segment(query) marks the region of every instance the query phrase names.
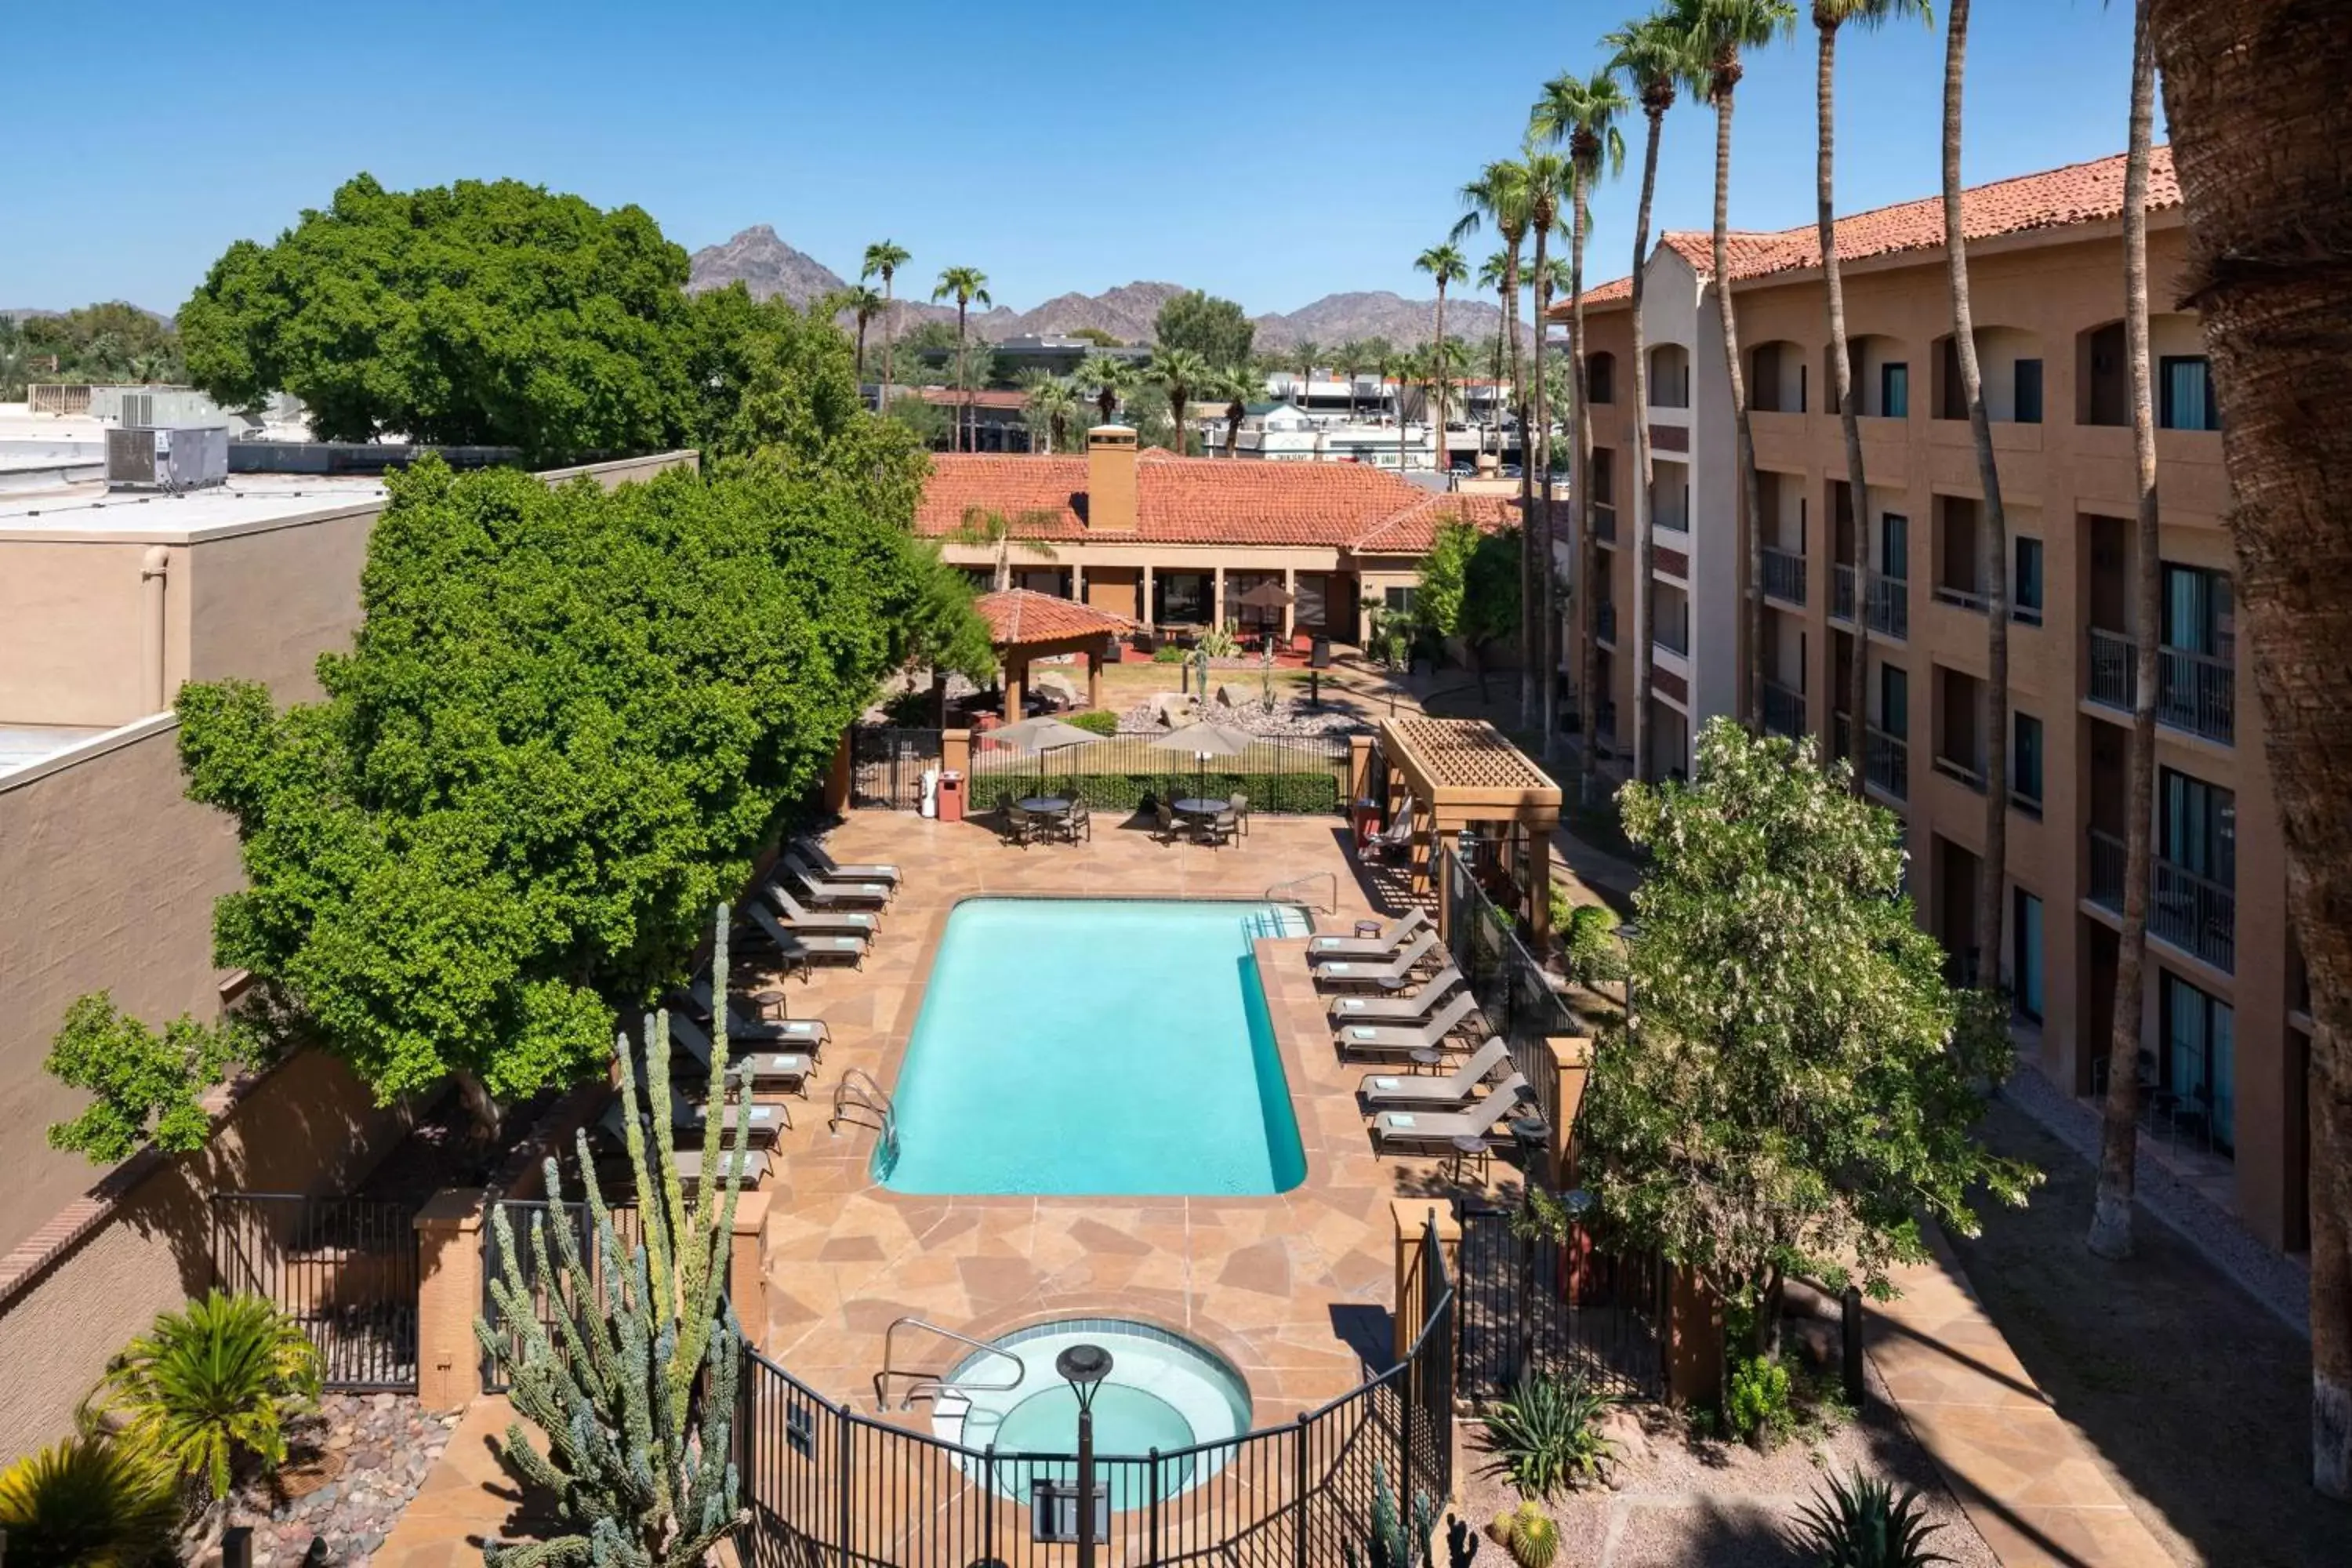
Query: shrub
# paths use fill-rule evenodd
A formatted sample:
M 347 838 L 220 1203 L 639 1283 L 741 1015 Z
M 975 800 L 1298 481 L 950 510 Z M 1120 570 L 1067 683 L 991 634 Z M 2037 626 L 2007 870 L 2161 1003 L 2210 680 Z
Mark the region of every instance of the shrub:
M 1076 728 L 1099 736 L 1109 737 L 1117 734 L 1119 717 L 1117 712 L 1108 710 L 1090 710 L 1063 716 L 1064 721 Z
M 0 1526 L 12 1568 L 138 1568 L 171 1561 L 171 1539 L 180 1515 L 171 1468 L 148 1453 L 94 1433 L 72 1437 L 19 1458 L 0 1474 Z
M 228 1493 L 236 1459 L 249 1455 L 271 1470 L 286 1458 L 286 1418 L 315 1404 L 320 1387 L 319 1355 L 299 1327 L 266 1300 L 253 1296 L 226 1296 L 216 1290 L 182 1310 L 160 1313 L 151 1329 L 115 1357 L 93 1397 L 94 1414 L 119 1426 L 121 1438 L 155 1455 L 175 1473 L 198 1483 L 215 1501 Z
M 1217 626 L 1207 628 L 1197 637 L 1195 651 L 1206 654 L 1213 659 L 1237 658 L 1241 651 L 1238 638 L 1229 626 Z
M 1497 1463 L 1524 1495 L 1548 1498 L 1563 1487 L 1600 1479 L 1603 1466 L 1615 1453 L 1615 1446 L 1599 1428 L 1613 1401 L 1580 1376 L 1563 1380 L 1538 1374 L 1523 1377 L 1486 1418 L 1489 1443 Z
M 1730 1435 L 1768 1451 L 1794 1428 L 1795 1415 L 1790 1399 L 1790 1376 L 1785 1365 L 1761 1355 L 1738 1360 L 1730 1370 L 1724 1409 L 1724 1421 Z
M 1157 646 L 1152 655 L 1152 661 L 1157 664 L 1181 664 L 1190 657 L 1188 651 L 1171 643 L 1163 642 Z
M 1847 1479 L 1829 1478 L 1824 1493 L 1819 1493 L 1801 1510 L 1791 1544 L 1814 1568 L 1921 1568 L 1954 1561 L 1927 1548 L 1927 1538 L 1941 1527 L 1927 1521 L 1916 1487 L 1895 1495 L 1891 1484 L 1864 1476 L 1857 1468 Z
M 78 1117 L 47 1127 L 47 1140 L 52 1149 L 79 1152 L 97 1164 L 119 1163 L 149 1141 L 166 1152 L 184 1152 L 201 1147 L 211 1134 L 211 1121 L 200 1099 L 236 1064 L 253 1064 L 263 1053 L 259 1037 L 237 1020 L 209 1026 L 185 1014 L 168 1025 L 160 1036 L 137 1018 L 117 1012 L 107 992 L 83 995 L 70 1005 L 44 1063 L 45 1070 L 67 1086 L 89 1091 L 96 1098 Z
M 1616 931 L 1619 922 L 1612 910 L 1601 905 L 1580 905 L 1571 910 L 1565 935 L 1570 973 L 1587 984 L 1623 979 L 1626 966 L 1622 951 Z

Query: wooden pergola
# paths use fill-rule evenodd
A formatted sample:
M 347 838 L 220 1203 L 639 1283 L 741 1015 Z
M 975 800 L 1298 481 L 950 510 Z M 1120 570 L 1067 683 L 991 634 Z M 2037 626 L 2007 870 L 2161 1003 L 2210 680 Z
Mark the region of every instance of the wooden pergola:
M 1381 723 L 1381 744 L 1387 764 L 1390 817 L 1410 797 L 1415 816 L 1415 838 L 1428 845 L 1427 856 L 1414 867 L 1414 889 L 1417 893 L 1467 829 L 1499 846 L 1521 845 L 1524 853 L 1523 910 L 1540 953 L 1549 941 L 1550 835 L 1559 823 L 1562 791 L 1549 776 L 1489 721 L 1412 716 L 1384 719 Z M 1450 920 L 1443 896 L 1439 900 L 1441 932 Z
M 1032 663 L 1040 658 L 1076 653 L 1085 654 L 1087 667 L 1087 707 L 1099 707 L 1101 665 L 1114 640 L 1136 628 L 1137 623 L 1128 617 L 1079 602 L 1020 588 L 979 595 L 973 606 L 990 626 L 992 643 L 1003 668 L 1005 722 L 1020 721 Z

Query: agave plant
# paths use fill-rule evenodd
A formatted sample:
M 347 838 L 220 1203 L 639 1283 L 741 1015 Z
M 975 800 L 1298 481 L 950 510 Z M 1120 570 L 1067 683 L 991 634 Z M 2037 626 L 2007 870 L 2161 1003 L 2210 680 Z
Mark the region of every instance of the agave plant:
M 227 1495 L 237 1458 L 249 1455 L 269 1470 L 285 1461 L 287 1419 L 314 1405 L 320 1389 L 318 1352 L 296 1324 L 267 1300 L 254 1296 L 228 1296 L 215 1290 L 180 1311 L 167 1311 L 114 1358 L 93 1397 L 93 1414 L 116 1429 L 120 1439 L 152 1454 L 181 1477 L 195 1481 L 214 1502 Z
M 170 1560 L 171 1540 L 179 1517 L 173 1474 L 165 1463 L 148 1452 L 94 1433 L 70 1438 L 22 1458 L 0 1473 L 0 1533 L 5 1533 L 7 1560 L 16 1568 L 139 1568 Z
M 1913 1487 L 1897 1495 L 1890 1483 L 1868 1477 L 1856 1468 L 1846 1478 L 1829 1477 L 1824 1493 L 1819 1493 L 1801 1510 L 1793 1543 L 1807 1562 L 1820 1568 L 1921 1568 L 1954 1561 L 1927 1548 L 1927 1538 L 1942 1527 L 1927 1521 L 1918 1489 Z
M 1523 1495 L 1546 1499 L 1564 1487 L 1599 1479 L 1617 1446 L 1599 1429 L 1614 1400 L 1580 1376 L 1562 1380 L 1538 1374 L 1522 1378 L 1485 1418 L 1488 1442 L 1496 1461 Z

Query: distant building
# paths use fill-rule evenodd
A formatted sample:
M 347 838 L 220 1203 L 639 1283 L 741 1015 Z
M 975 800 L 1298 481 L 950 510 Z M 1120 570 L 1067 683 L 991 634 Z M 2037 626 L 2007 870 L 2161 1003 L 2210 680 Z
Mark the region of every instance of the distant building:
M 1072 374 L 1089 355 L 1101 355 L 1139 364 L 1149 359 L 1150 345 L 1127 345 L 1105 348 L 1085 338 L 1058 334 L 1020 334 L 992 344 L 999 368 L 1013 377 L 1032 368 L 1058 375 Z

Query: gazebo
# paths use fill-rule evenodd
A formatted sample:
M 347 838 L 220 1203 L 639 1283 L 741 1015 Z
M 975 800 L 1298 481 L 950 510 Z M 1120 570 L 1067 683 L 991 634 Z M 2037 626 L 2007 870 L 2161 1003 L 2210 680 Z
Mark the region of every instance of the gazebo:
M 1391 816 L 1409 796 L 1415 815 L 1415 837 L 1429 844 L 1427 858 L 1415 867 L 1415 891 L 1421 891 L 1466 830 L 1474 830 L 1504 855 L 1503 866 L 1524 861 L 1512 879 L 1540 952 L 1549 938 L 1550 835 L 1559 823 L 1562 790 L 1547 773 L 1488 721 L 1414 716 L 1384 719 L 1381 723 L 1380 752 L 1386 763 L 1387 805 Z M 1440 895 L 1441 928 L 1450 920 L 1447 900 Z
M 1087 665 L 1087 706 L 1099 707 L 1101 666 L 1115 639 L 1137 627 L 1134 620 L 1080 602 L 1021 588 L 980 595 L 974 601 L 976 610 L 989 624 L 992 645 L 1003 666 L 1005 695 L 1003 717 L 1007 724 L 1021 721 L 1031 664 L 1038 658 L 1083 652 Z

